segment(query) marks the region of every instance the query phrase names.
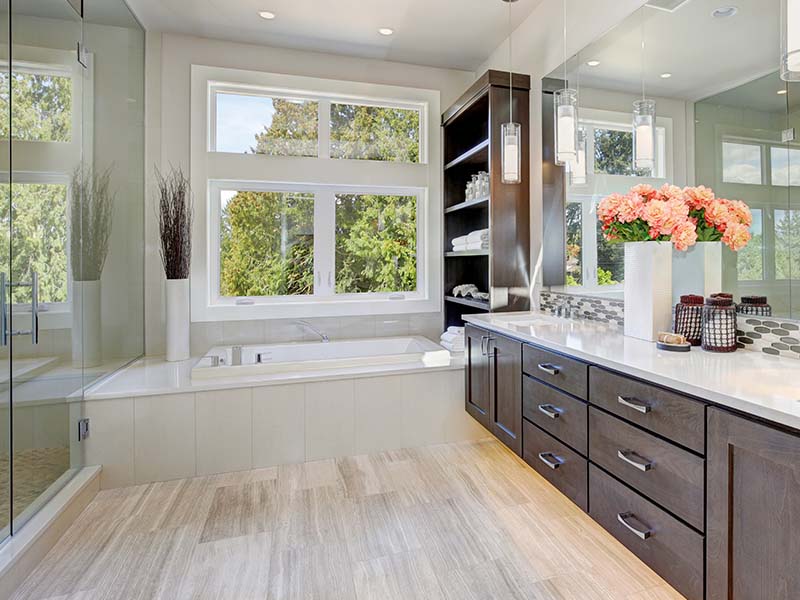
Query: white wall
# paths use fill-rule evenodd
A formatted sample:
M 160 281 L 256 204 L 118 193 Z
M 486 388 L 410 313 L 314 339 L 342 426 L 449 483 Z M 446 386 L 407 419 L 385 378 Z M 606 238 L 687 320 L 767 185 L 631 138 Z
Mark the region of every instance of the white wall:
M 542 252 L 542 212 L 541 79 L 551 72 L 563 62 L 563 4 L 561 0 L 544 0 L 512 34 L 513 71 L 531 75 L 531 222 L 531 261 L 536 289 L 533 300 L 538 302 L 538 291 L 541 286 L 541 274 L 538 267 Z M 567 23 L 568 36 L 567 52 L 571 56 L 607 32 L 644 4 L 646 0 L 568 0 Z M 489 68 L 508 70 L 508 38 L 493 53 L 475 74 L 479 75 Z
M 146 304 L 146 352 L 151 355 L 164 353 L 164 314 L 163 297 L 164 279 L 158 252 L 157 226 L 152 206 L 152 167 L 157 164 L 162 168 L 178 164 L 188 171 L 190 160 L 190 73 L 192 64 L 439 90 L 441 94 L 441 106 L 448 106 L 472 83 L 475 74 L 469 72 L 432 68 L 382 61 L 226 42 L 182 35 L 150 32 L 147 39 L 147 126 L 146 163 L 148 167 L 147 188 L 150 192 L 146 209 Z M 192 326 L 192 353 L 206 351 L 209 344 L 269 340 L 303 339 L 304 332 L 286 322 L 266 322 L 198 323 Z M 349 336 L 357 332 L 366 335 L 421 333 L 430 335 L 441 327 L 441 312 L 420 315 L 367 318 L 325 319 L 319 323 L 334 335 Z

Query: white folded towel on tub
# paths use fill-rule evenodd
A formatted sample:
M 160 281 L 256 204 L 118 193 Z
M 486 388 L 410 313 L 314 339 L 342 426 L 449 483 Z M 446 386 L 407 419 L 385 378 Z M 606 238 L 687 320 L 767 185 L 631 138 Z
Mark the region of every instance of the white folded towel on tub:
M 464 333 L 446 332 L 440 336 L 441 341 L 446 342 L 452 344 L 457 344 L 464 345 Z
M 449 327 L 448 327 L 446 332 L 449 333 L 455 333 L 459 334 L 463 336 L 465 331 L 464 327 L 451 326 Z
M 449 351 L 453 353 L 462 353 L 465 351 L 465 347 L 463 345 L 459 346 L 454 345 L 447 342 L 441 341 L 440 345 Z

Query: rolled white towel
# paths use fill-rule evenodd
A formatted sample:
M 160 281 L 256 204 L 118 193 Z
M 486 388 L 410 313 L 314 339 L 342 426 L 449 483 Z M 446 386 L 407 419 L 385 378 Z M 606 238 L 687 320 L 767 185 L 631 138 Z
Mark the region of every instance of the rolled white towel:
M 464 337 L 463 333 L 445 332 L 440 336 L 440 340 L 448 343 L 455 344 L 459 344 L 464 345 Z
M 468 236 L 464 235 L 466 236 L 460 236 L 455 238 L 451 240 L 451 244 L 454 246 L 466 245 L 469 241 Z
M 446 332 L 449 333 L 456 333 L 461 335 L 462 336 L 464 335 L 465 329 L 464 327 L 451 326 L 447 328 Z
M 488 241 L 489 237 L 489 229 L 483 229 L 481 230 L 477 230 L 472 232 L 467 235 L 468 242 L 484 241 Z
M 462 353 L 466 350 L 463 345 L 460 347 L 450 343 L 442 341 L 440 345 L 452 353 Z

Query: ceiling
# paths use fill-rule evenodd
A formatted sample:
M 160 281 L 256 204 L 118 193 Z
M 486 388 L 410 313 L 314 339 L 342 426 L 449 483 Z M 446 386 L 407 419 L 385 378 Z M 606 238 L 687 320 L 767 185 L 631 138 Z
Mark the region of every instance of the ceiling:
M 225 40 L 457 69 L 476 70 L 508 35 L 508 4 L 500 0 L 129 0 L 130 6 L 148 29 L 189 34 Z M 519 0 L 512 4 L 512 23 L 516 28 L 543 0 Z M 267 10 L 276 14 L 276 18 L 269 21 L 259 18 L 258 11 Z M 396 32 L 391 36 L 381 36 L 377 30 L 383 27 L 391 28 Z
M 583 50 L 568 63 L 571 86 L 579 72 L 580 85 L 641 93 L 642 59 L 641 43 L 643 28 L 645 41 L 644 69 L 647 94 L 689 100 L 698 100 L 742 84 L 776 70 L 779 64 L 779 17 L 780 0 L 688 0 L 672 13 L 645 6 L 600 39 Z M 721 19 L 712 17 L 712 10 L 734 4 L 739 11 L 735 16 Z M 590 60 L 601 61 L 595 68 L 585 65 Z M 672 73 L 669 79 L 661 79 L 661 73 Z M 563 68 L 552 73 L 563 78 Z

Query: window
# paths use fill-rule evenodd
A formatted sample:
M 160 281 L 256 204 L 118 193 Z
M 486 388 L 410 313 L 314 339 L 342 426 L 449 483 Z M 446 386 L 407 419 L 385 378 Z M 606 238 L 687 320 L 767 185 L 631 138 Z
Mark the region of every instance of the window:
M 794 148 L 788 148 L 784 146 L 771 146 L 770 151 L 771 173 L 771 182 L 773 186 L 800 186 L 800 149 Z
M 11 74 L 11 102 L 14 112 L 14 121 L 11 126 L 11 136 L 9 136 L 9 100 L 7 96 L 9 87 L 9 75 L 7 67 L 0 72 L 0 89 L 5 97 L 0 102 L 0 138 L 26 141 L 69 142 L 72 136 L 72 81 L 70 70 L 53 65 L 38 65 L 31 63 L 15 62 L 14 70 Z
M 777 280 L 787 280 L 796 279 L 800 271 L 800 238 L 797 233 L 800 229 L 800 210 L 791 210 L 775 209 L 774 213 L 775 233 L 775 271 Z
M 751 242 L 737 253 L 737 268 L 739 281 L 759 281 L 764 279 L 764 240 L 763 217 L 763 210 L 755 208 L 751 210 L 753 220 L 750 230 L 752 237 Z
M 568 202 L 566 212 L 566 286 L 583 286 L 583 223 L 582 204 L 578 202 Z
M 197 321 L 426 312 L 439 310 L 441 300 L 441 265 L 435 249 L 439 247 L 441 216 L 438 127 L 427 115 L 439 113 L 438 92 L 196 66 L 192 67 L 192 183 L 197 209 L 195 223 L 199 248 L 192 266 L 192 317 Z
M 762 185 L 762 145 L 725 141 L 722 145 L 722 159 L 723 183 L 732 183 Z

